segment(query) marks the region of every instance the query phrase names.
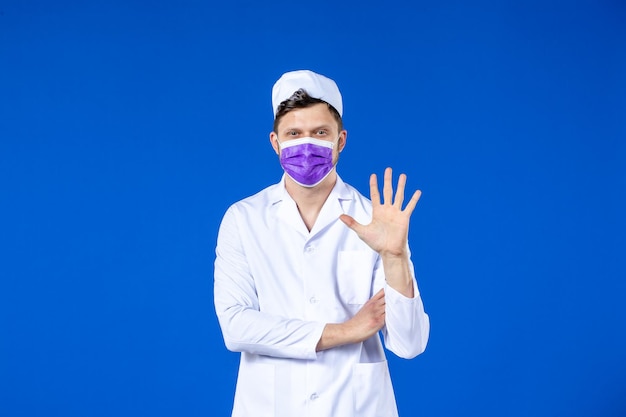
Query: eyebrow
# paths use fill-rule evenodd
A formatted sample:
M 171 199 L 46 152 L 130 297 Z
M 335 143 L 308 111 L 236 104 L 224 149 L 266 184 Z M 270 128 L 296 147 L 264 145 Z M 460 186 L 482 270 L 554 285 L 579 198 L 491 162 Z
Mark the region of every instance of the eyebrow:
M 311 131 L 324 130 L 330 130 L 332 129 L 331 125 L 326 124 L 322 124 L 324 125 L 317 126 L 310 129 Z M 304 130 L 306 130 L 299 127 L 291 127 L 287 126 L 283 129 L 283 132 L 296 131 L 300 132 Z
M 311 131 L 326 130 L 330 130 L 333 128 L 329 125 L 326 124 L 318 126 L 312 128 Z

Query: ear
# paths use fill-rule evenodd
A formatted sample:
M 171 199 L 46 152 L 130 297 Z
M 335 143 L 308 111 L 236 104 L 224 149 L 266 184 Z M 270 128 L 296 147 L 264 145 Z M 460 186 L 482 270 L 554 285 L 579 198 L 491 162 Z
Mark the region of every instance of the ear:
M 347 138 L 347 132 L 348 131 L 344 130 L 340 132 L 338 140 L 338 152 L 342 152 L 345 146 L 346 146 Z
M 278 141 L 278 137 L 276 133 L 272 131 L 269 136 L 270 142 L 276 154 L 279 155 L 279 148 Z

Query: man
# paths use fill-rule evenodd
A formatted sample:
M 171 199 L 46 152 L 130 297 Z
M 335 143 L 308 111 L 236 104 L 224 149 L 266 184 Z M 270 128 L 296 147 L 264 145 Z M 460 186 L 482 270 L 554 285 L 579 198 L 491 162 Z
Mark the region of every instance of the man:
M 400 175 L 394 198 L 391 168 L 385 170 L 381 199 L 375 174 L 370 177 L 371 202 L 342 180 L 335 171 L 338 158 L 346 143 L 347 133 L 342 124 L 342 97 L 334 81 L 314 72 L 304 70 L 285 73 L 274 85 L 272 95 L 275 123 L 269 139 L 285 172 L 280 182 L 231 206 L 224 215 L 217 239 L 214 291 L 216 311 L 227 348 L 241 353 L 241 357 L 232 416 L 344 417 L 397 416 L 397 408 L 379 330 L 383 335 L 386 348 L 403 358 L 413 358 L 424 351 L 429 335 L 429 319 L 424 310 L 414 275 L 407 239 L 410 216 L 421 194 L 417 190 L 402 210 L 406 175 Z

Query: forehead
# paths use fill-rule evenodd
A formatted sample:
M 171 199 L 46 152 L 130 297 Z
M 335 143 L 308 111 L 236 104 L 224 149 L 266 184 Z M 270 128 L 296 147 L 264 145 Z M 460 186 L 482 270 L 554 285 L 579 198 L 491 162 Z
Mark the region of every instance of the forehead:
M 319 103 L 309 107 L 294 109 L 283 115 L 278 125 L 278 130 L 293 129 L 303 129 L 303 130 L 322 127 L 338 128 L 337 122 L 327 105 L 324 103 Z

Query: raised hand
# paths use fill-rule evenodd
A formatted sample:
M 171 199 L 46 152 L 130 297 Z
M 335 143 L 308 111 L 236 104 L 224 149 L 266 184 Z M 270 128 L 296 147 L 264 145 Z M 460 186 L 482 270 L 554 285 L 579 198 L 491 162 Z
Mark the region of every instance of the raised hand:
M 376 174 L 370 175 L 370 194 L 373 208 L 372 221 L 367 225 L 362 225 L 349 215 L 341 215 L 340 219 L 349 227 L 356 232 L 361 239 L 384 258 L 398 258 L 406 256 L 409 223 L 410 217 L 421 195 L 421 191 L 416 190 L 403 210 L 402 206 L 404 201 L 404 194 L 406 182 L 406 174 L 400 174 L 394 199 L 392 181 L 392 168 L 385 168 L 382 198 L 379 192 Z

